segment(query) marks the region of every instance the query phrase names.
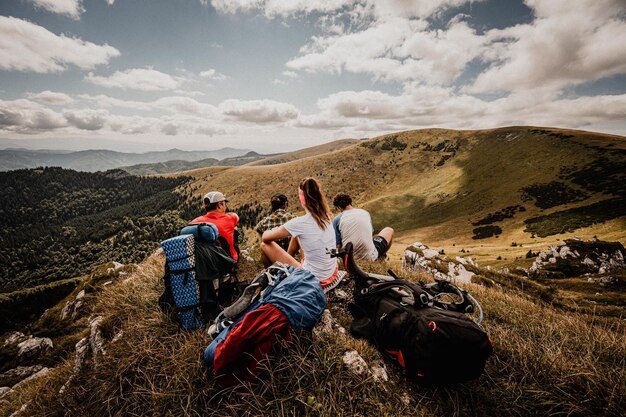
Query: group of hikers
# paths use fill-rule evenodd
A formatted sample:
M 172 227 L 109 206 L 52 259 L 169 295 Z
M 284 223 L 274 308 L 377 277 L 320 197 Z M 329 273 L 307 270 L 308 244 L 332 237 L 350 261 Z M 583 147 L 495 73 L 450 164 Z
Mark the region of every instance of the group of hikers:
M 354 279 L 351 334 L 373 342 L 385 356 L 404 369 L 408 377 L 419 381 L 445 383 L 475 379 L 481 374 L 492 349 L 491 341 L 480 325 L 482 310 L 473 297 L 449 282 L 417 283 L 399 278 L 390 271 L 390 276 L 365 273 L 356 266 L 354 259 L 372 261 L 384 259 L 393 241 L 394 230 L 387 226 L 374 235 L 371 216 L 366 210 L 354 207 L 351 196 L 345 193 L 336 194 L 332 203 L 339 212 L 334 218 L 319 182 L 308 176 L 298 184 L 298 200 L 306 214 L 297 217 L 288 212 L 289 202 L 285 193 L 271 195 L 271 213 L 254 226 L 261 238 L 261 260 L 265 268 L 249 282 L 239 283 L 235 277 L 238 258 L 238 214 L 228 211 L 228 201 L 222 192 L 212 191 L 204 195 L 205 214 L 194 219 L 177 236 L 161 242 L 167 260 L 164 277 L 165 290 L 158 303 L 164 311 L 175 312 L 181 330 L 194 330 L 210 323 L 208 334 L 212 340 L 203 352 L 203 358 L 223 386 L 231 386 L 254 379 L 259 372 L 258 363 L 269 354 L 279 339 L 289 341 L 293 331 L 310 330 L 321 318 L 327 306 L 326 293 L 338 285 L 347 273 L 339 272 L 337 259 L 340 255 L 345 268 Z M 479 310 L 478 323 L 465 316 L 475 311 L 474 306 Z M 453 294 L 453 301 L 449 301 L 443 294 Z
M 351 196 L 345 193 L 338 193 L 333 200 L 333 205 L 341 212 L 333 218 L 331 210 L 319 183 L 312 176 L 301 180 L 298 187 L 298 199 L 306 213 L 302 216 L 297 217 L 288 212 L 288 198 L 282 193 L 274 194 L 271 198 L 271 213 L 260 221 L 255 228 L 261 237 L 261 260 L 266 267 L 278 262 L 309 271 L 318 279 L 323 287 L 336 284 L 338 269 L 337 259 L 329 257 L 328 251 L 333 248 L 340 248 L 350 242 L 354 248 L 354 254 L 357 259 L 372 260 L 385 259 L 393 240 L 394 229 L 385 226 L 378 234 L 374 235 L 371 217 L 366 210 L 353 207 Z M 204 195 L 204 206 L 207 213 L 192 220 L 190 224 L 210 222 L 216 226 L 220 235 L 225 239 L 232 258 L 238 260 L 236 233 L 239 217 L 235 212 L 227 212 L 228 201 L 222 192 L 213 191 Z M 301 261 L 296 260 L 301 250 Z

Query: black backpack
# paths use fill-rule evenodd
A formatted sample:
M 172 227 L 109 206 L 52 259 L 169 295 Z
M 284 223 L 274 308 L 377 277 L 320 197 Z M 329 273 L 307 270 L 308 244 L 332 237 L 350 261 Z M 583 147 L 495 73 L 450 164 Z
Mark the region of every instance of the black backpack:
M 457 303 L 439 301 L 438 296 L 444 292 L 467 293 L 450 283 L 441 281 L 431 284 L 415 283 L 400 279 L 384 281 L 365 286 L 362 281 L 355 287 L 354 302 L 349 306 L 354 319 L 351 326 L 351 332 L 356 337 L 364 338 L 374 343 L 385 356 L 399 364 L 405 370 L 407 378 L 426 384 L 434 384 L 438 385 L 462 382 L 478 378 L 482 374 L 487 359 L 492 352 L 492 344 L 484 330 L 463 313 L 472 311 L 468 297 Z

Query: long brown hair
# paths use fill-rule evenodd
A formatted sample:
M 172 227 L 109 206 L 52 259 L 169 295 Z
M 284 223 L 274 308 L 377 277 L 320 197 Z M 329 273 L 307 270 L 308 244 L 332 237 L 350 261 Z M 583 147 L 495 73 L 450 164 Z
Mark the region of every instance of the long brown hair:
M 299 185 L 299 189 L 303 191 L 306 207 L 322 230 L 325 230 L 330 223 L 331 219 L 331 212 L 329 206 L 318 182 L 313 177 L 307 177 L 302 179 Z

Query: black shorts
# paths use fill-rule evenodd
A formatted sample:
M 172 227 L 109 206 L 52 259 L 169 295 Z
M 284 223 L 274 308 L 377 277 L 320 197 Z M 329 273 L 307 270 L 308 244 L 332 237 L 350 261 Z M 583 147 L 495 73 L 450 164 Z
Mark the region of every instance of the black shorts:
M 386 253 L 389 248 L 389 245 L 385 238 L 381 237 L 383 236 L 376 235 L 373 238 L 373 242 L 376 249 L 378 253 L 378 259 L 383 259 L 386 257 Z

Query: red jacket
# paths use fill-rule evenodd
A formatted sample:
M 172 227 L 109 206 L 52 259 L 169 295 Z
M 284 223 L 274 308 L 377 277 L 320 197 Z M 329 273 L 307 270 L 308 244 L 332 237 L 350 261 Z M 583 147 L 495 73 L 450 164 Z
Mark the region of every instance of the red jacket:
M 213 211 L 192 220 L 189 224 L 202 223 L 207 222 L 215 224 L 218 230 L 220 236 L 224 236 L 230 247 L 230 255 L 236 262 L 238 259 L 238 255 L 235 249 L 234 240 L 234 232 L 239 220 L 238 214 L 230 212 L 228 213 L 217 212 Z

